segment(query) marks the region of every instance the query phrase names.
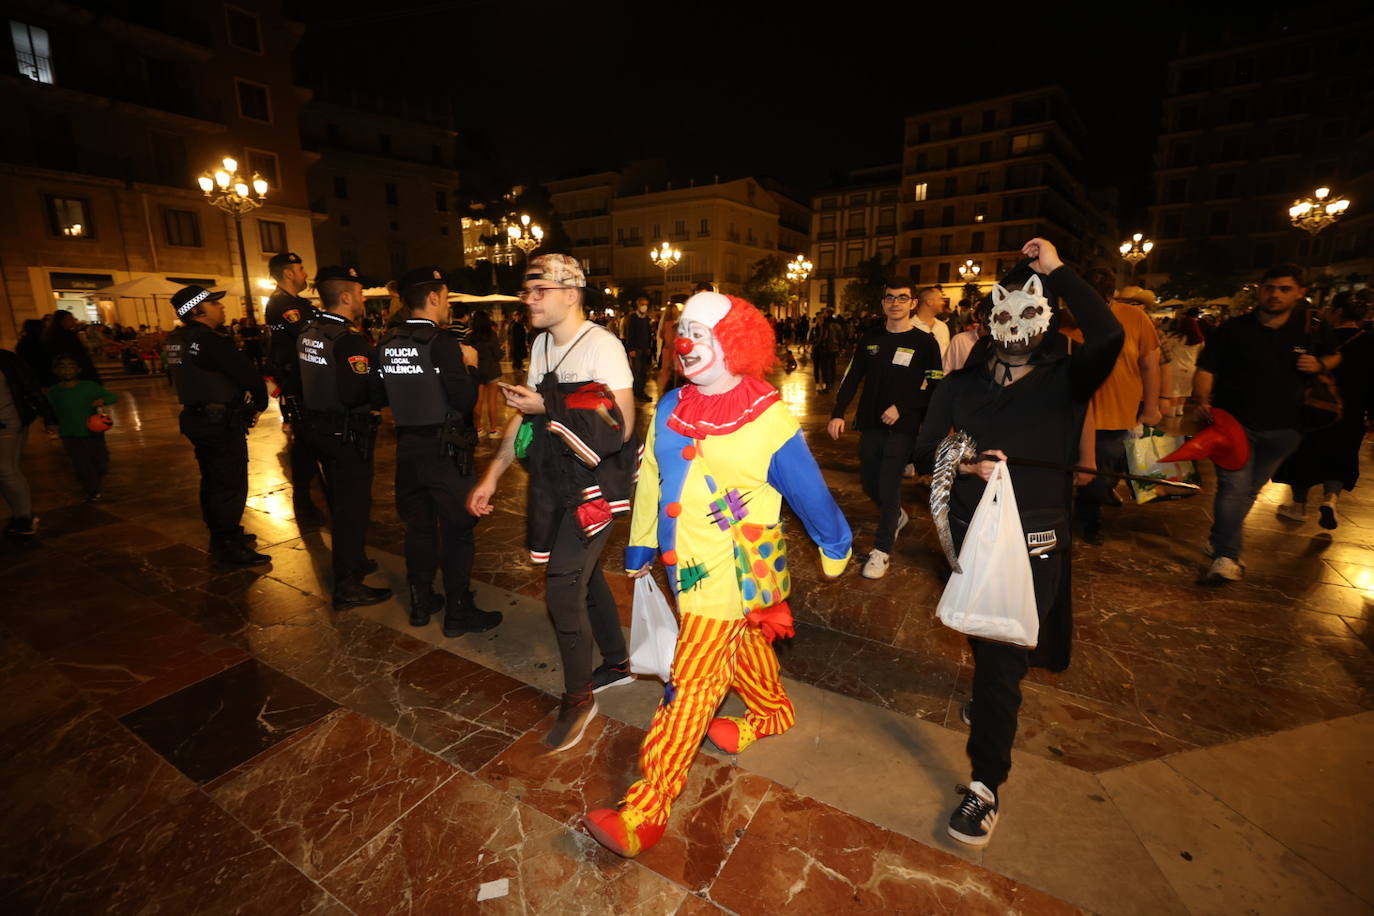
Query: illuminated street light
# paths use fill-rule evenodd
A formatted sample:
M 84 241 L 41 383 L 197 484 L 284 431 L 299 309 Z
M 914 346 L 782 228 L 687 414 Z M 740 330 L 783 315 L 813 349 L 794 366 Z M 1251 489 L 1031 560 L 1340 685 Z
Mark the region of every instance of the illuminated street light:
M 811 274 L 814 264 L 799 253 L 792 261 L 787 264 L 787 278 L 797 284 L 798 311 L 805 314 L 803 306 L 804 298 L 804 284 Z
M 1302 229 L 1314 237 L 1343 216 L 1350 203 L 1348 199 L 1343 198 L 1330 200 L 1330 188 L 1320 186 L 1311 196 L 1295 200 L 1289 211 L 1290 220 L 1295 227 Z
M 963 265 L 960 266 L 959 271 L 962 279 L 967 283 L 975 283 L 981 273 L 981 265 L 976 263 L 971 259 L 966 259 Z
M 264 205 L 269 187 L 267 181 L 255 172 L 248 178 L 239 174 L 237 161 L 231 157 L 225 157 L 218 168 L 210 169 L 197 178 L 197 182 L 206 202 L 229 214 L 234 220 L 240 257 L 243 286 L 243 296 L 245 315 L 250 324 L 255 323 L 252 293 L 242 227 L 242 219 L 244 215 Z
M 1132 273 L 1132 279 L 1134 280 L 1138 263 L 1145 259 L 1155 245 L 1152 241 L 1144 238 L 1142 233 L 1135 233 L 1129 241 L 1123 241 L 1119 247 L 1120 255 L 1131 265 Z
M 522 214 L 519 219 L 520 225 L 511 224 L 506 228 L 511 244 L 519 248 L 527 260 L 530 253 L 541 245 L 544 234 L 542 227 L 532 222 L 527 214 Z
M 651 262 L 662 270 L 664 275 L 664 304 L 666 308 L 668 297 L 668 272 L 680 262 L 682 255 L 681 250 L 673 249 L 665 240 L 659 249 L 650 249 L 649 255 Z

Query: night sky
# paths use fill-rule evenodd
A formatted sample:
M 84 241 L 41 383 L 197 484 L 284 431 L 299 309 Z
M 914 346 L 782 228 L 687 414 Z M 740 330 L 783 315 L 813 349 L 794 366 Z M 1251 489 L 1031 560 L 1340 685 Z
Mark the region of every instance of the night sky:
M 1212 29 L 1227 22 L 1227 6 L 1155 3 L 1077 6 L 1066 4 L 908 4 L 903 11 L 888 4 L 836 4 L 828 21 L 805 15 L 800 6 L 763 3 L 706 4 L 489 2 L 306 0 L 307 35 L 299 58 L 305 82 L 321 77 L 402 93 L 429 92 L 451 100 L 462 136 L 463 168 L 476 187 L 482 176 L 499 186 L 619 166 L 635 158 L 664 157 L 682 179 L 772 174 L 807 195 L 847 169 L 898 161 L 904 115 L 1053 83 L 1068 89 L 1089 129 L 1087 179 L 1120 190 L 1122 229 L 1143 224 L 1167 61 L 1184 29 Z M 1248 3 L 1244 21 L 1266 20 L 1262 4 Z

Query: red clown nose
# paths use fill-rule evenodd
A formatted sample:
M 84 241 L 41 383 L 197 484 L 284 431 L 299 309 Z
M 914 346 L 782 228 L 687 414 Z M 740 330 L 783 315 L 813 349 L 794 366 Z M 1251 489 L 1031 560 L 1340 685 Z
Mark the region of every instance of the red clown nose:
M 675 341 L 675 350 L 681 355 L 686 355 L 690 353 L 694 347 L 694 342 L 690 339 L 683 337 L 678 337 Z

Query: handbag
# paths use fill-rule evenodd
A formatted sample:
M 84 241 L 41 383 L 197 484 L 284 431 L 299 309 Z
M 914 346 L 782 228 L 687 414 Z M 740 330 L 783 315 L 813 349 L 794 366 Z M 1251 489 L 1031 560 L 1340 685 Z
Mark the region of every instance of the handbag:
M 655 676 L 666 684 L 670 682 L 672 665 L 679 631 L 678 622 L 651 573 L 635 578 L 629 647 L 629 662 L 631 673 Z
M 1300 413 L 1300 425 L 1303 432 L 1312 432 L 1338 423 L 1343 415 L 1343 403 L 1338 382 L 1329 370 L 1322 369 L 1310 375 L 1304 390 Z M 1312 319 L 1310 311 L 1307 316 L 1306 331 L 1310 337 L 1312 328 Z M 1337 354 L 1345 344 L 1336 348 Z M 1349 339 L 1355 339 L 1358 334 Z
M 1186 440 L 1181 436 L 1165 434 L 1157 427 L 1146 427 L 1143 436 L 1125 440 L 1123 446 L 1125 450 L 1127 471 L 1133 475 L 1200 484 L 1200 476 L 1195 461 L 1161 462 L 1161 458 L 1182 447 Z M 1129 484 L 1137 504 L 1143 505 L 1158 499 L 1177 499 L 1193 495 L 1196 491 L 1170 487 L 1163 487 L 1141 481 L 1131 480 Z
M 1039 619 L 1027 545 L 1006 461 L 997 463 L 970 522 L 959 556 L 960 572 L 952 573 L 938 604 L 937 614 L 941 622 L 952 629 L 970 636 L 1031 648 L 1038 644 Z

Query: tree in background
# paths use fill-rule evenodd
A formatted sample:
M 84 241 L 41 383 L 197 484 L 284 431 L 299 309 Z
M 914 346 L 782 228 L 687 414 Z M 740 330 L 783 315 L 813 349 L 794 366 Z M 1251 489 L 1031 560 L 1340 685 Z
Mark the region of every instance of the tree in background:
M 880 301 L 886 287 L 886 283 L 893 261 L 884 261 L 878 254 L 859 263 L 859 277 L 848 282 L 840 294 L 840 311 L 848 314 L 859 315 L 879 311 Z
M 743 297 L 766 314 L 772 314 L 775 306 L 785 308 L 793 296 L 793 284 L 787 278 L 786 259 L 779 254 L 762 259 L 754 264 L 749 278 L 743 286 Z

